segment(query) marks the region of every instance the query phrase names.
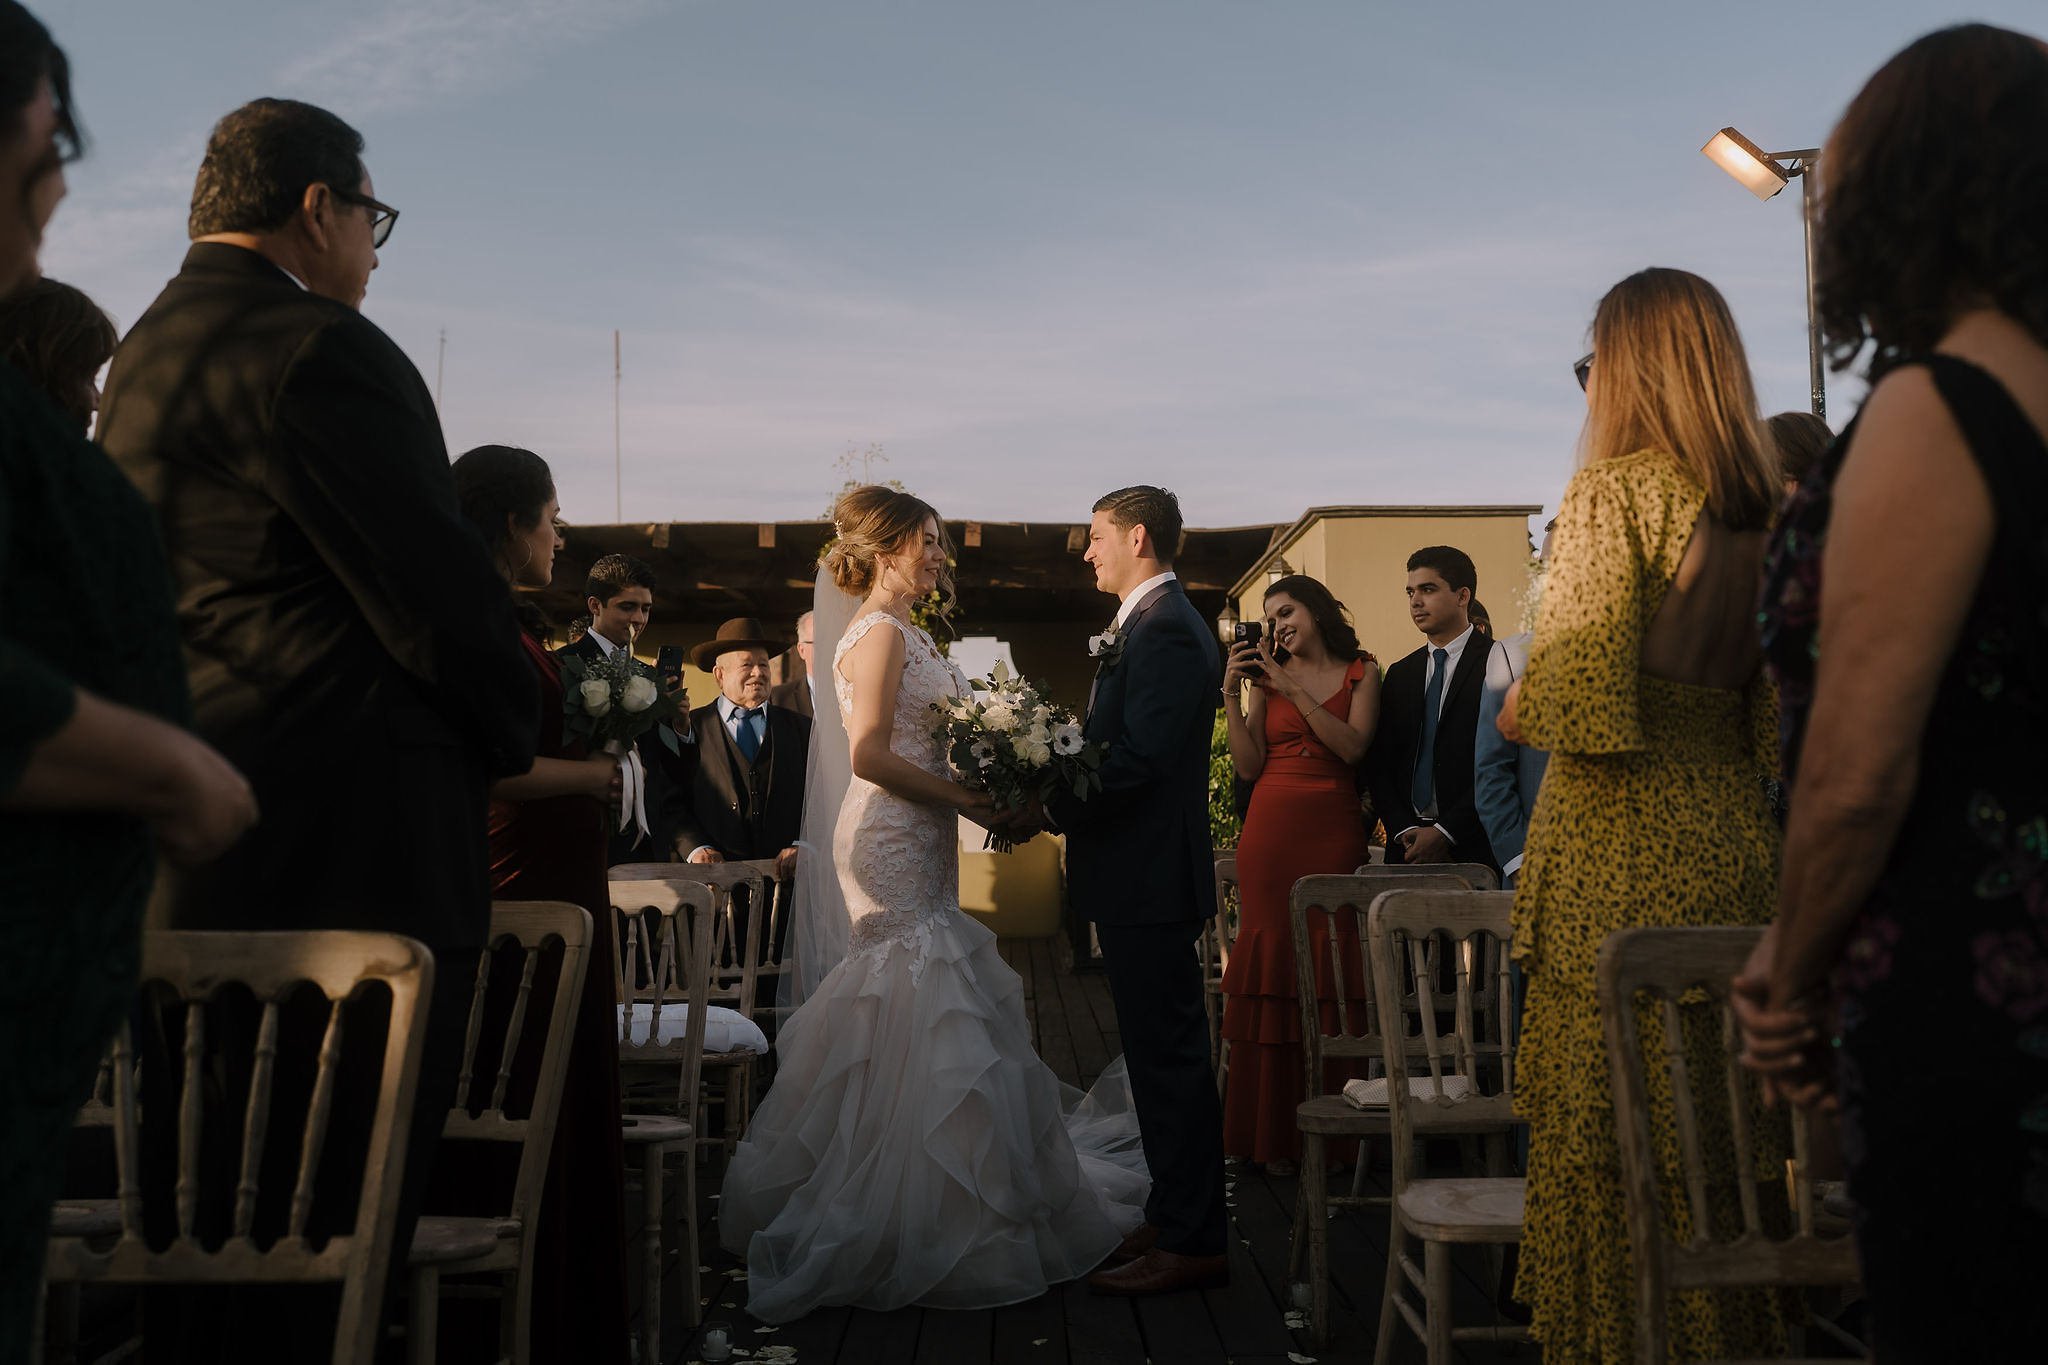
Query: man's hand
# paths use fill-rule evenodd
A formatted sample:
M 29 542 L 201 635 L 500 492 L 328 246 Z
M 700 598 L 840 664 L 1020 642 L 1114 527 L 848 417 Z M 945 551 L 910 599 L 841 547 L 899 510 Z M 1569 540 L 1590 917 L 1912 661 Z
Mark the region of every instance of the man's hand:
M 161 809 L 149 818 L 163 855 L 173 863 L 189 866 L 210 861 L 225 852 L 260 816 L 249 782 L 218 751 L 182 731 L 171 731 L 176 775 Z
M 1506 691 L 1496 721 L 1496 727 L 1502 736 L 1511 743 L 1521 744 L 1523 739 L 1518 717 L 1519 695 L 1521 680 L 1517 679 Z
M 1834 1092 L 1833 1021 L 1831 1008 L 1807 1001 L 1772 1006 L 1769 982 L 1775 944 L 1775 924 L 1759 943 L 1744 969 L 1732 982 L 1731 1003 L 1743 1039 L 1742 1065 L 1758 1075 L 1767 1104 L 1781 1099 L 1800 1107 L 1832 1112 L 1840 1103 Z
M 690 864 L 709 864 L 720 863 L 724 861 L 723 855 L 714 848 L 704 847 L 692 851 L 687 860 Z
M 1403 863 L 1414 864 L 1447 863 L 1453 860 L 1453 846 L 1451 840 L 1440 830 L 1433 826 L 1425 825 L 1402 831 L 1396 839 L 1403 852 Z
M 794 847 L 784 848 L 775 858 L 775 877 L 777 881 L 789 881 L 793 876 L 798 856 L 798 850 Z

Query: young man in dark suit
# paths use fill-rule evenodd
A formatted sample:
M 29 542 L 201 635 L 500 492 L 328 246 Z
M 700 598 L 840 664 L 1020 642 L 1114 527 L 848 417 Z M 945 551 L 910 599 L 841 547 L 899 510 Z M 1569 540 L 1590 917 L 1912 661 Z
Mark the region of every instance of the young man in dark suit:
M 99 440 L 156 509 L 173 576 L 199 732 L 250 778 L 262 820 L 218 863 L 168 874 L 151 911 L 155 926 L 207 930 L 361 929 L 405 933 L 433 949 L 436 970 L 391 1264 L 401 1280 L 420 1193 L 454 1095 L 474 977 L 491 914 L 485 807 L 492 782 L 532 766 L 540 698 L 505 583 L 461 513 L 431 393 L 402 351 L 358 310 L 397 212 L 374 199 L 360 135 L 329 112 L 291 101 L 258 100 L 225 117 L 212 132 L 191 200 L 191 246 L 181 270 L 132 328 L 112 363 L 100 415 Z M 337 1295 L 322 1309 L 286 1304 L 281 1290 L 168 1293 L 147 1308 L 186 1316 L 174 1350 L 148 1321 L 152 1357 L 307 1359 L 328 1353 Z M 342 1167 L 357 1121 L 372 1108 L 379 1058 L 345 1048 L 327 1149 Z M 221 1001 L 208 1040 L 223 1047 L 255 1025 Z M 234 1180 L 231 1156 L 202 1170 L 201 1194 L 210 1200 Z M 328 1187 L 315 1199 L 316 1219 L 353 1206 L 354 1192 Z M 159 1091 L 145 1113 L 177 1107 Z
M 1063 792 L 1048 810 L 1053 826 L 1066 833 L 1070 896 L 1077 911 L 1094 922 L 1109 979 L 1152 1187 L 1142 1223 L 1090 1280 L 1092 1292 L 1132 1297 L 1228 1283 L 1221 1113 L 1210 1058 L 1196 940 L 1215 912 L 1214 861 L 1207 811 L 1209 749 L 1221 678 L 1218 641 L 1172 572 L 1182 526 L 1178 501 L 1167 490 L 1143 486 L 1111 492 L 1095 504 L 1086 559 L 1100 588 L 1122 602 L 1110 631 L 1097 638 L 1098 669 L 1083 733 L 1109 747 L 1100 771 L 1104 789 L 1085 802 Z
M 559 651 L 559 657 L 578 657 L 590 662 L 606 658 L 622 649 L 631 654 L 637 639 L 649 624 L 658 577 L 652 567 L 637 557 L 611 553 L 592 563 L 583 586 L 591 624 L 582 635 Z M 637 827 L 613 833 L 608 862 L 614 866 L 628 863 L 669 860 L 696 752 L 687 742 L 673 753 L 654 730 L 643 734 L 635 746 L 647 784 L 644 804 L 648 818 L 648 834 L 643 837 Z M 678 727 L 682 738 L 688 735 L 686 719 Z
M 1407 592 L 1411 618 L 1425 637 L 1426 645 L 1388 667 L 1382 687 L 1379 726 L 1366 762 L 1373 807 L 1386 826 L 1388 863 L 1474 862 L 1499 869 L 1474 800 L 1475 736 L 1490 643 L 1469 621 L 1469 607 L 1476 588 L 1476 569 L 1467 553 L 1451 547 L 1437 546 L 1417 550 L 1408 560 Z

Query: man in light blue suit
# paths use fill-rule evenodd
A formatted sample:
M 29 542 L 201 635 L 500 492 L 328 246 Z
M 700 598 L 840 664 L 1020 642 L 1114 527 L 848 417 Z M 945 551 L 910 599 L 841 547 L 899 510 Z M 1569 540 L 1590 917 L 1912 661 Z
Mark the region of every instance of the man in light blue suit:
M 1532 635 L 1525 633 L 1498 642 L 1490 648 L 1479 706 L 1475 751 L 1474 804 L 1503 875 L 1503 886 L 1514 887 L 1522 864 L 1527 823 L 1533 808 L 1547 761 L 1547 752 L 1507 741 L 1496 725 L 1507 689 L 1523 675 Z

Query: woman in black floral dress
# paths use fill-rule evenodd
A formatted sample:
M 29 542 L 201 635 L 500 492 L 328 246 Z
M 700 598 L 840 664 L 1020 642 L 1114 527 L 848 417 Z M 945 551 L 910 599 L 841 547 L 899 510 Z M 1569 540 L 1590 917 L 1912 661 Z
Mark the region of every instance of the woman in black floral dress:
M 1820 160 L 1826 176 L 1818 277 L 1830 348 L 1839 368 L 1874 341 L 1877 381 L 1859 416 L 1793 498 L 1774 541 L 1761 616 L 1765 648 L 1781 683 L 1786 771 L 1793 784 L 1777 925 L 1742 982 L 1749 1062 L 1795 1102 L 1823 1103 L 1838 1086 L 1874 1344 L 1879 1360 L 1991 1359 L 2038 1331 L 2038 1297 L 2048 1284 L 2048 443 L 2048 48 L 2025 36 L 1973 25 L 1924 37 L 1884 66 L 1852 104 Z

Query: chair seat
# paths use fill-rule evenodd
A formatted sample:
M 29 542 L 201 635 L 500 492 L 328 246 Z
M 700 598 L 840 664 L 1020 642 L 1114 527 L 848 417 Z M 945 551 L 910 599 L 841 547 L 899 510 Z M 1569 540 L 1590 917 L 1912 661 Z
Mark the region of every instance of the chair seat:
M 626 1114 L 622 1120 L 622 1140 L 628 1146 L 661 1144 L 687 1141 L 694 1136 L 692 1125 L 681 1119 L 665 1115 Z
M 1384 1136 L 1390 1132 L 1390 1118 L 1384 1109 L 1375 1112 L 1361 1111 L 1338 1096 L 1322 1096 L 1301 1102 L 1296 1109 L 1296 1126 L 1299 1131 L 1329 1136 Z
M 118 1200 L 113 1199 L 64 1200 L 53 1206 L 50 1235 L 60 1237 L 94 1237 L 118 1234 L 121 1228 Z
M 418 1220 L 408 1259 L 408 1265 L 443 1265 L 483 1258 L 497 1250 L 502 1240 L 518 1237 L 519 1225 L 510 1220 L 425 1214 Z
M 1403 1224 L 1414 1234 L 1428 1241 L 1482 1243 L 1520 1242 L 1521 1238 L 1526 1180 L 1519 1177 L 1468 1177 L 1412 1181 L 1393 1201 Z

